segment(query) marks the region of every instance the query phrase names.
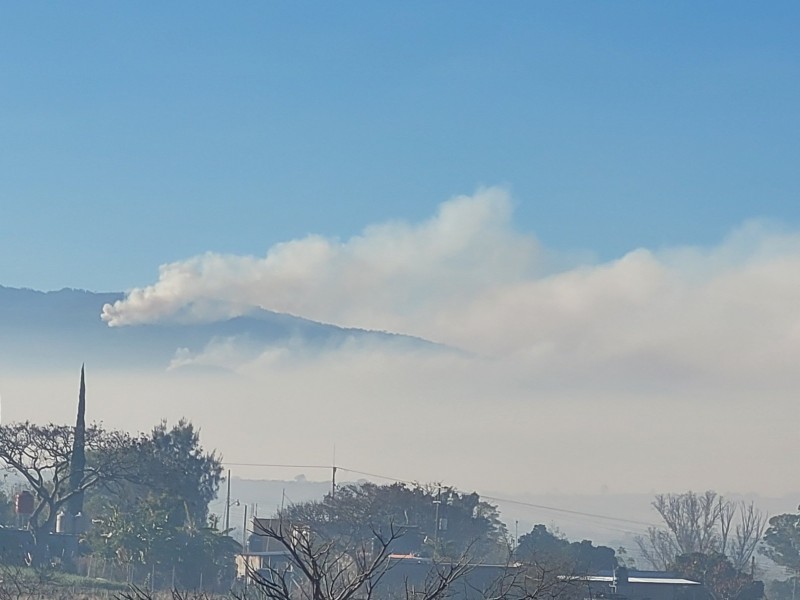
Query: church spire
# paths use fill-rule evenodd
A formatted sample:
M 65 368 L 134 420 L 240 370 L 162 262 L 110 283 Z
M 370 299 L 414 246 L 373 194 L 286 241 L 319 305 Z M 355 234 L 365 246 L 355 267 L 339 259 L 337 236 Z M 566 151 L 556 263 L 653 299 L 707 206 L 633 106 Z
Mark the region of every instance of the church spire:
M 85 466 L 86 461 L 85 454 L 85 369 L 83 364 L 81 370 L 77 417 L 75 429 L 71 461 L 70 462 L 70 489 L 73 491 L 79 489 L 84 476 Z M 83 512 L 83 492 L 79 492 L 69 501 L 69 517 L 73 517 L 78 514 Z

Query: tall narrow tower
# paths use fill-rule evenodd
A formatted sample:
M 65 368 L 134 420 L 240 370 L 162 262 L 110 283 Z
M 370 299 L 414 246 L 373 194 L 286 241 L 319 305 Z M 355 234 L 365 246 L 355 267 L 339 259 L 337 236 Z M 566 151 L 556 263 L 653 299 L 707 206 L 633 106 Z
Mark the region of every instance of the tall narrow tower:
M 84 364 L 81 368 L 78 408 L 70 467 L 70 491 L 79 490 L 84 474 L 86 461 L 85 456 L 85 381 Z M 76 515 L 83 512 L 83 506 L 84 496 L 82 491 L 71 498 L 68 507 L 68 522 L 73 522 Z

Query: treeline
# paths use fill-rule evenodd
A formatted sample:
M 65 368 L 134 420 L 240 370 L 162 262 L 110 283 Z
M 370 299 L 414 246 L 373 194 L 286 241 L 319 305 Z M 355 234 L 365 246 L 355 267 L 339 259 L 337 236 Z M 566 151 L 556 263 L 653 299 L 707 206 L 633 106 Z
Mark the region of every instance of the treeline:
M 702 583 L 712 600 L 756 600 L 765 596 L 778 600 L 794 600 L 797 596 L 797 581 L 800 576 L 800 514 L 782 514 L 769 519 L 752 503 L 734 502 L 712 491 L 656 495 L 652 505 L 662 521 L 635 540 L 638 563 L 625 548 L 614 549 L 595 545 L 590 540 L 570 541 L 539 523 L 516 541 L 510 538 L 495 505 L 484 501 L 476 493 L 466 494 L 453 488 L 435 485 L 411 486 L 400 483 L 380 486 L 369 482 L 344 487 L 323 500 L 287 507 L 281 515 L 283 522 L 302 524 L 330 539 L 366 540 L 393 527 L 403 526 L 404 534 L 395 547 L 402 552 L 451 563 L 462 561 L 468 554 L 472 561 L 483 564 L 527 564 L 572 576 L 625 569 L 653 569 Z M 765 559 L 785 569 L 788 577 L 769 577 L 765 588 Z
M 17 515 L 9 489 L 0 496 L 0 517 L 7 528 L 0 531 L 0 549 L 4 563 L 29 565 L 161 587 L 216 589 L 229 586 L 234 576 L 234 558 L 241 546 L 217 527 L 214 517 L 209 514 L 209 504 L 216 496 L 223 476 L 219 457 L 202 449 L 197 431 L 190 422 L 182 421 L 171 427 L 162 422 L 148 433 L 135 436 L 93 425 L 84 430 L 85 463 L 77 478 L 70 477 L 76 439 L 75 428 L 57 425 L 15 424 L 0 426 L 0 463 L 13 473 L 31 504 Z M 27 530 L 27 538 L 14 533 L 14 528 Z
M 242 549 L 209 511 L 209 503 L 216 497 L 224 477 L 219 456 L 202 448 L 197 430 L 186 420 L 170 426 L 162 422 L 145 434 L 133 435 L 92 425 L 85 428 L 23 423 L 0 426 L 0 462 L 30 496 L 31 504 L 19 515 L 10 489 L 0 491 L 0 557 L 5 564 L 23 564 L 131 583 L 147 588 L 228 590 L 235 580 L 235 557 Z M 628 554 L 585 540 L 571 541 L 540 523 L 516 540 L 509 535 L 496 506 L 477 495 L 441 485 L 376 484 L 364 482 L 344 485 L 320 500 L 286 506 L 249 540 L 253 550 L 271 535 L 291 554 L 300 540 L 309 544 L 308 553 L 316 552 L 320 544 L 328 553 L 343 552 L 332 564 L 342 565 L 341 556 L 347 555 L 351 570 L 356 557 L 373 556 L 377 548 L 393 555 L 412 556 L 443 565 L 526 565 L 570 577 L 627 567 L 653 568 L 701 582 L 714 600 L 756 600 L 766 595 L 759 560 L 765 556 L 788 572 L 786 577 L 768 583 L 767 596 L 776 599 L 794 598 L 800 569 L 800 514 L 785 514 L 766 519 L 753 504 L 734 503 L 713 492 L 658 495 L 652 503 L 663 523 L 637 539 L 639 565 Z M 81 469 L 75 469 L 76 448 L 82 444 Z

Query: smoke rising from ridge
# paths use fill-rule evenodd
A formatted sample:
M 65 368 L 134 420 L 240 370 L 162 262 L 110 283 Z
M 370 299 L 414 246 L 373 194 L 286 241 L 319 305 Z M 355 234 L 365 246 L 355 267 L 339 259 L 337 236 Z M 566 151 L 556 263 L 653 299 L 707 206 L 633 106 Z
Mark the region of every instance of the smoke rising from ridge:
M 504 357 L 537 372 L 615 373 L 621 376 L 712 377 L 781 372 L 791 369 L 790 358 L 800 347 L 800 234 L 778 231 L 761 222 L 748 223 L 713 248 L 636 249 L 616 260 L 598 264 L 584 262 L 561 266 L 567 261 L 541 248 L 536 239 L 513 229 L 511 198 L 502 188 L 489 188 L 444 202 L 435 216 L 419 224 L 393 222 L 367 227 L 361 235 L 342 241 L 313 236 L 276 245 L 262 258 L 209 253 L 163 266 L 156 284 L 131 291 L 125 299 L 104 307 L 102 318 L 112 327 L 172 320 L 211 320 L 243 314 L 255 307 L 284 312 L 338 325 L 405 333 L 440 342 L 486 357 Z
M 312 236 L 275 246 L 262 258 L 207 254 L 164 266 L 157 282 L 104 309 L 104 319 L 113 326 L 223 318 L 261 307 L 342 325 L 409 333 L 448 345 L 405 344 L 390 337 L 352 338 L 325 348 L 302 338 L 268 345 L 235 336 L 214 338 L 203 347 L 177 348 L 170 369 L 142 378 L 127 373 L 98 377 L 98 417 L 125 427 L 146 427 L 154 415 L 191 418 L 229 459 L 243 463 L 266 452 L 272 462 L 319 465 L 335 442 L 345 462 L 366 471 L 428 481 L 445 479 L 470 488 L 591 490 L 608 484 L 612 489 L 673 491 L 692 488 L 785 493 L 795 486 L 784 475 L 792 470 L 793 425 L 800 417 L 795 395 L 800 382 L 794 358 L 800 351 L 800 233 L 757 221 L 745 223 L 712 248 L 634 249 L 618 259 L 600 262 L 557 255 L 513 227 L 512 200 L 503 189 L 491 188 L 444 203 L 432 218 L 417 224 L 395 222 L 372 226 L 347 241 Z M 14 419 L 38 410 L 48 419 L 60 409 L 53 389 L 31 390 L 30 380 L 4 379 L 4 407 Z M 272 429 L 265 449 L 265 425 L 274 422 L 294 425 Z
M 157 284 L 132 290 L 124 300 L 104 307 L 102 318 L 111 326 L 135 325 L 168 319 L 211 320 L 241 314 L 255 306 L 342 325 L 376 329 L 403 330 L 405 319 L 421 313 L 435 312 L 465 296 L 472 296 L 497 284 L 519 280 L 531 274 L 539 258 L 535 239 L 515 233 L 510 224 L 511 204 L 507 194 L 501 189 L 484 189 L 470 197 L 462 196 L 443 204 L 433 218 L 416 226 L 398 221 L 367 227 L 362 234 L 345 241 L 312 236 L 276 245 L 262 258 L 208 254 L 162 266 Z

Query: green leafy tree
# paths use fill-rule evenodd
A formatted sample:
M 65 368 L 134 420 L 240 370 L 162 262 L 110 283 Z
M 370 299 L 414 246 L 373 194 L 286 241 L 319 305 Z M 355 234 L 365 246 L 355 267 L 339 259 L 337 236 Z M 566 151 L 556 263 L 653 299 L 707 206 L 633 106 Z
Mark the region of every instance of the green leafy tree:
M 764 597 L 764 587 L 763 582 L 755 580 L 752 575 L 737 569 L 729 558 L 719 552 L 713 553 L 694 553 L 682 555 L 676 558 L 670 569 L 680 576 L 693 580 L 701 582 L 714 600 L 758 600 Z
M 219 590 L 229 590 L 235 576 L 235 555 L 241 551 L 241 546 L 224 532 L 220 532 L 212 525 L 201 525 L 188 521 L 174 533 L 175 535 L 165 547 L 170 547 L 176 559 L 174 565 L 177 578 L 186 587 L 194 587 L 201 584 L 207 588 Z
M 477 559 L 505 560 L 508 553 L 505 525 L 500 520 L 496 506 L 481 500 L 478 494 L 460 492 L 451 487 L 429 486 L 411 486 L 401 483 L 382 485 L 367 482 L 340 486 L 333 497 L 328 496 L 322 501 L 306 502 L 288 507 L 282 516 L 288 521 L 308 525 L 318 534 L 351 539 L 370 539 L 376 531 L 388 531 L 390 527 L 402 527 L 405 533 L 397 542 L 397 550 L 419 555 L 458 558 L 468 551 Z
M 168 511 L 170 524 L 182 525 L 189 521 L 196 523 L 206 523 L 208 519 L 208 505 L 217 495 L 223 472 L 219 457 L 214 452 L 206 453 L 200 444 L 199 433 L 190 422 L 182 420 L 169 429 L 165 421 L 154 428 L 148 437 L 144 438 L 140 445 L 143 451 L 142 477 L 141 481 L 160 506 Z
M 770 586 L 770 598 L 796 598 L 798 593 L 798 578 L 800 578 L 800 514 L 787 513 L 774 516 L 769 519 L 769 526 L 764 534 L 763 543 L 760 551 L 777 564 L 785 568 L 792 576 L 784 581 L 774 581 Z
M 800 573 L 800 514 L 780 514 L 769 519 L 769 526 L 766 531 L 763 540 L 764 544 L 761 551 L 777 564 L 786 568 L 796 575 Z
M 618 565 L 613 548 L 602 546 L 594 546 L 592 542 L 588 540 L 570 543 L 567 539 L 560 537 L 549 531 L 545 525 L 537 523 L 529 533 L 520 537 L 518 545 L 515 551 L 515 557 L 524 562 L 541 564 L 560 565 L 569 573 L 588 573 L 603 570 L 612 570 Z
M 127 481 L 114 486 L 108 486 L 88 500 L 93 512 L 98 515 L 90 542 L 97 555 L 122 565 L 147 565 L 171 583 L 174 574 L 175 584 L 182 587 L 197 587 L 201 579 L 206 587 L 231 582 L 233 575 L 233 557 L 240 547 L 235 541 L 208 524 L 208 505 L 216 496 L 222 477 L 222 468 L 217 454 L 205 452 L 200 443 L 199 432 L 188 422 L 183 420 L 171 428 L 163 421 L 148 434 L 140 437 L 133 451 L 137 459 L 137 473 Z

